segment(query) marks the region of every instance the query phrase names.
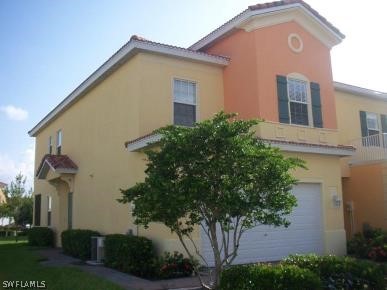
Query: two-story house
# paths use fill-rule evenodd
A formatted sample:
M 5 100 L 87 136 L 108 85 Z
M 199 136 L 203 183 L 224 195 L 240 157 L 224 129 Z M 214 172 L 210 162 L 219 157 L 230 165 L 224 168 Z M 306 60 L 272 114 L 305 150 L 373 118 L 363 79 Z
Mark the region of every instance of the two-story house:
M 317 12 L 301 0 L 289 0 L 251 6 L 197 42 L 187 49 L 149 41 L 135 36 L 80 85 L 28 133 L 36 138 L 36 164 L 34 222 L 35 226 L 51 226 L 58 235 L 67 228 L 84 228 L 97 230 L 104 234 L 129 232 L 152 239 L 160 251 L 182 250 L 177 238 L 163 225 L 153 224 L 148 230 L 134 225 L 130 207 L 116 202 L 120 195 L 119 189 L 131 186 L 144 178 L 145 163 L 143 149 L 161 138 L 152 131 L 168 124 L 188 126 L 209 118 L 219 111 L 237 112 L 241 118 L 261 118 L 266 121 L 256 127 L 256 136 L 281 149 L 285 155 L 300 157 L 306 161 L 308 170 L 296 170 L 295 175 L 300 182 L 292 190 L 299 203 L 290 217 L 292 223 L 289 228 L 258 227 L 249 231 L 242 240 L 237 263 L 254 262 L 260 260 L 277 260 L 291 253 L 322 253 L 345 254 L 346 248 L 342 197 L 341 158 L 353 155 L 354 147 L 340 144 L 336 111 L 336 100 L 331 68 L 330 49 L 342 41 L 345 36 Z M 194 234 L 203 254 L 211 261 L 211 252 L 209 244 L 199 230 Z
M 356 154 L 342 160 L 343 170 L 342 174 L 345 226 L 348 238 L 354 234 L 362 231 L 364 227 L 370 226 L 387 229 L 387 93 L 380 92 L 340 83 L 335 83 L 338 127 L 339 131 L 339 141 L 356 147 Z
M 6 201 L 6 197 L 4 191 L 4 190 L 7 186 L 7 184 L 6 183 L 0 182 L 0 204 L 3 203 L 7 202 Z

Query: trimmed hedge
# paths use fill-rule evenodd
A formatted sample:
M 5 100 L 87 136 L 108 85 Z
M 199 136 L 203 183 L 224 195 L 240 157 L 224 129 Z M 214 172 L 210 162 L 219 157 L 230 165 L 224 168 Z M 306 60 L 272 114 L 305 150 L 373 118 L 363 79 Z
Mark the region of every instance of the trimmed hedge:
M 280 265 L 274 266 L 257 264 L 255 265 L 250 265 L 234 266 L 222 272 L 220 286 L 220 290 L 269 290 L 290 290 L 311 289 L 309 290 L 321 289 L 321 282 L 318 276 L 311 271 L 306 269 L 302 269 L 296 266 L 288 265 Z
M 308 255 L 291 255 L 282 262 L 283 265 L 293 265 L 301 268 L 310 270 L 320 277 L 323 285 L 324 289 L 367 289 L 380 290 L 385 289 L 384 280 L 384 270 L 383 266 L 367 261 L 358 260 L 348 257 L 339 257 L 330 255 L 326 256 Z
M 153 277 L 155 274 L 157 266 L 157 262 L 155 251 L 151 240 L 143 237 L 133 236 L 118 234 L 114 234 L 105 236 L 105 258 L 104 262 L 106 266 L 128 273 L 143 277 Z
M 29 245 L 33 246 L 44 247 L 53 247 L 54 245 L 54 234 L 53 230 L 47 227 L 33 227 L 27 231 L 28 241 Z
M 82 259 L 83 260 L 87 260 L 91 258 L 91 237 L 96 236 L 100 236 L 100 233 L 96 231 L 90 230 L 76 229 L 71 230 L 67 230 L 63 231 L 61 235 L 62 247 L 64 253 L 71 256 Z

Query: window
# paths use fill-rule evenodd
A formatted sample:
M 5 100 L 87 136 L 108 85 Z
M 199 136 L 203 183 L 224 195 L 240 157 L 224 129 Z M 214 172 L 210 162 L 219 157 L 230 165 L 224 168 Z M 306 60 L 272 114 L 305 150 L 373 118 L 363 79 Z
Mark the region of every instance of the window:
M 52 198 L 51 196 L 47 196 L 47 226 L 51 226 L 51 220 L 52 204 Z
M 61 155 L 62 139 L 62 131 L 60 130 L 58 131 L 57 132 L 57 141 L 56 139 L 57 143 L 56 143 L 57 145 L 57 155 Z
M 366 114 L 367 129 L 368 131 L 368 136 L 375 135 L 379 134 L 380 132 L 379 122 L 378 119 L 379 119 L 377 114 L 368 112 Z
M 40 226 L 41 210 L 41 196 L 42 195 L 38 194 L 36 196 L 35 194 L 34 211 L 34 225 L 36 226 Z
M 49 136 L 48 143 L 48 153 L 51 154 L 52 154 L 52 138 L 53 137 Z
M 176 125 L 189 126 L 193 126 L 196 121 L 196 83 L 190 81 L 182 80 L 175 79 L 173 84 L 174 116 L 174 124 Z
M 290 116 L 290 123 L 294 124 L 305 125 L 309 125 L 308 102 L 308 84 L 306 81 L 295 79 L 289 78 L 288 81 L 289 106 Z

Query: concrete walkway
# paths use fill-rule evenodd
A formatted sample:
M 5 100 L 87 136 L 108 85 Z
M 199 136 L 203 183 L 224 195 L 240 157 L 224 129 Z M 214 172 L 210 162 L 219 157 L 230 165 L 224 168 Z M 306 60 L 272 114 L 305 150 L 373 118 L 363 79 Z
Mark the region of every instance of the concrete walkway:
M 79 260 L 62 254 L 61 249 L 45 249 L 39 250 L 39 254 L 46 260 L 40 263 L 47 266 L 58 267 L 69 266 L 78 268 L 84 271 L 106 279 L 121 286 L 125 289 L 130 290 L 160 290 L 183 289 L 201 289 L 199 281 L 197 277 L 192 277 L 175 279 L 151 281 L 120 272 L 116 270 L 102 266 L 91 266 L 83 263 Z

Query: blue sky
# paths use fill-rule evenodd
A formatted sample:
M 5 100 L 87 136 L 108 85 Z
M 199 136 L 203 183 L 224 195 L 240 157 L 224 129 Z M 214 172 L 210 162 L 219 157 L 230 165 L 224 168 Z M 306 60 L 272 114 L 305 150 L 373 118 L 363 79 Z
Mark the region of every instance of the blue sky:
M 8 182 L 20 171 L 29 177 L 29 185 L 32 185 L 33 167 L 34 139 L 29 137 L 27 132 L 55 106 L 129 39 L 131 35 L 136 34 L 155 41 L 187 47 L 252 4 L 261 3 L 266 1 L 232 0 L 167 0 L 163 1 L 85 0 L 36 0 L 32 1 L 10 0 L 1 0 L 0 5 L 0 135 L 0 181 Z M 343 32 L 347 36 L 343 43 L 333 49 L 332 54 L 333 75 L 335 80 L 387 92 L 386 70 L 387 66 L 387 40 L 386 36 L 387 18 L 384 14 L 387 9 L 386 0 L 354 1 L 310 0 L 306 1 Z

